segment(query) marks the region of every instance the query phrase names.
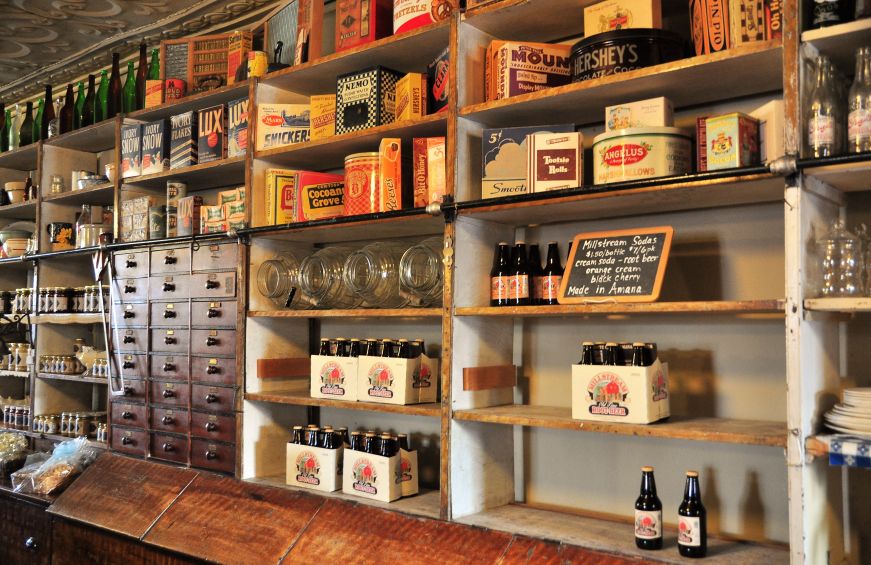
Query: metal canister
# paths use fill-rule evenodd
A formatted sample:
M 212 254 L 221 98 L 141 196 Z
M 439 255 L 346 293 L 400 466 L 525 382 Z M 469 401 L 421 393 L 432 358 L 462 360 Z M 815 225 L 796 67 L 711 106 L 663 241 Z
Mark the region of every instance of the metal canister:
M 261 77 L 266 74 L 268 66 L 268 58 L 266 53 L 262 51 L 252 51 L 254 50 L 248 52 L 248 74 L 249 78 Z
M 344 212 L 345 216 L 377 212 L 379 208 L 379 154 L 375 151 L 348 155 L 345 159 L 345 175 Z

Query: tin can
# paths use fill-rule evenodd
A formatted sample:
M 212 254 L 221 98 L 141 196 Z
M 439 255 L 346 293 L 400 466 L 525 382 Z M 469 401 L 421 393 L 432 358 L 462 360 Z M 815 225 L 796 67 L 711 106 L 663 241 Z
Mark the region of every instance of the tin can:
M 646 128 L 631 128 L 604 133 L 595 137 L 593 146 L 594 164 L 594 184 L 601 184 L 687 174 L 691 171 L 692 140 L 681 129 L 672 127 L 648 127 Z
M 254 50 L 248 52 L 248 77 L 251 78 L 260 77 L 266 74 L 268 66 L 268 58 L 266 53 L 262 51 L 252 51 Z
M 166 205 L 157 205 L 149 207 L 149 233 L 151 238 L 160 238 L 165 237 L 166 231 Z
M 172 78 L 173 79 L 166 79 L 165 84 L 165 102 L 169 103 L 169 102 L 183 98 L 186 93 L 186 83 L 184 80 Z
M 345 183 L 344 216 L 371 213 L 378 211 L 380 203 L 378 177 L 379 179 L 379 152 L 367 152 L 348 155 L 345 159 Z
M 397 34 L 405 32 L 447 19 L 456 8 L 456 0 L 395 0 L 393 8 L 393 33 Z
M 675 33 L 658 29 L 626 29 L 598 34 L 580 41 L 571 48 L 571 61 L 572 82 L 578 82 L 593 78 L 602 77 L 656 65 L 679 59 L 684 56 L 684 43 L 682 38 Z

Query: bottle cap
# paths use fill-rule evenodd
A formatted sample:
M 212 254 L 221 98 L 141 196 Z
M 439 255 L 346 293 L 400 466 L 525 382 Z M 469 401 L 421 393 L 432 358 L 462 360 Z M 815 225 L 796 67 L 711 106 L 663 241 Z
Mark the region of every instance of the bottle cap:
M 698 472 L 696 471 L 687 471 L 686 474 L 687 477 L 698 477 Z
M 515 240 L 515 245 L 525 245 L 525 241 L 521 240 L 517 240 L 516 242 Z
M 644 466 L 641 468 L 642 472 L 652 472 L 654 471 L 654 467 L 650 466 Z
M 504 246 L 502 245 L 507 246 L 508 244 L 508 243 L 504 241 L 498 243 L 499 246 Z
M 634 347 L 644 347 L 644 343 L 640 342 L 633 342 L 632 345 Z
M 555 241 L 550 241 L 549 240 L 548 245 L 556 244 L 559 242 Z
M 404 343 L 408 342 L 408 340 L 403 338 L 401 338 L 397 341 L 400 343 Z
M 355 338 L 351 338 L 350 342 L 359 342 L 360 340 L 361 339 Z
M 591 341 L 582 341 L 582 346 L 592 346 L 593 344 L 593 342 Z
M 616 347 L 617 345 L 617 343 L 615 342 L 608 342 L 604 345 L 607 347 L 612 347 L 612 346 Z

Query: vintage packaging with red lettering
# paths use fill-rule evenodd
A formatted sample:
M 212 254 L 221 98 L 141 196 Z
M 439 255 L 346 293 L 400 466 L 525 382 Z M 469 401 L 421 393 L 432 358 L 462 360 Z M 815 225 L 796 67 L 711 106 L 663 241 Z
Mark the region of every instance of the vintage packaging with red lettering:
M 335 51 L 338 52 L 391 35 L 393 4 L 392 0 L 338 0 L 336 7 Z
M 413 138 L 413 181 L 414 207 L 424 207 L 433 202 L 441 202 L 446 192 L 446 178 L 445 137 L 434 137 L 430 138 Z
M 393 13 L 393 31 L 395 35 L 447 19 L 457 9 L 457 0 L 394 0 Z
M 571 83 L 571 56 L 572 46 L 568 45 L 540 43 L 527 43 L 496 40 L 491 42 L 488 48 L 485 63 L 486 71 L 489 75 L 490 86 L 488 100 L 501 99 Z
M 449 49 L 445 48 L 427 68 L 427 113 L 435 113 L 443 111 L 447 109 L 450 84 L 449 53 Z
M 690 0 L 689 5 L 690 11 L 691 33 L 696 56 L 722 51 L 731 47 L 730 21 L 728 0 Z

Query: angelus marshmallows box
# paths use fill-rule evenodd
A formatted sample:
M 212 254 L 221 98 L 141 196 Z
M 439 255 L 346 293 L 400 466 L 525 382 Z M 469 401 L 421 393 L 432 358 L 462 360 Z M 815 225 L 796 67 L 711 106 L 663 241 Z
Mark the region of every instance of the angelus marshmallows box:
M 599 365 L 572 365 L 572 418 L 577 420 L 619 422 L 634 424 L 646 424 L 658 421 L 670 415 L 668 383 L 668 367 L 657 359 L 652 365 L 646 367 Z
M 357 401 L 357 393 L 358 358 L 347 357 L 312 355 L 311 360 L 311 371 L 310 392 L 311 398 L 326 398 L 338 400 Z
M 162 172 L 169 168 L 170 144 L 170 128 L 168 120 L 163 119 L 142 125 L 141 162 L 143 176 L 144 175 Z
M 257 116 L 258 124 L 256 130 L 256 142 L 255 149 L 259 151 L 292 145 L 309 141 L 310 137 L 310 104 L 259 104 L 257 110 Z
M 360 401 L 400 405 L 437 402 L 437 380 L 439 360 L 422 355 L 413 359 L 362 356 L 358 357 L 357 398 Z
M 482 198 L 491 198 L 528 193 L 528 153 L 527 136 L 540 133 L 574 133 L 574 125 L 570 124 L 561 125 L 552 125 L 487 129 L 483 131 L 483 141 L 482 153 L 483 159 Z
M 293 443 L 288 443 L 286 447 L 286 484 L 298 487 L 327 492 L 333 492 L 342 488 L 343 473 L 342 469 L 344 448 L 328 449 Z
M 222 103 L 221 105 L 215 106 L 198 111 L 198 163 L 206 163 L 227 158 L 227 123 L 225 107 Z

